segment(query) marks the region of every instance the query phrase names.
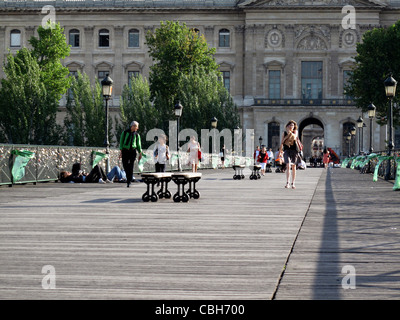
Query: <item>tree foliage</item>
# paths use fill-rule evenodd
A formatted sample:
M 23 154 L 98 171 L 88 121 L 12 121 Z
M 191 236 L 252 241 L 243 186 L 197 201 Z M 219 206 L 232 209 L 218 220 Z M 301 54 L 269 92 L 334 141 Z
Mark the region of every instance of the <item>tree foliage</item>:
M 6 77 L 1 80 L 0 99 L 0 127 L 6 135 L 7 143 L 58 144 L 62 129 L 56 122 L 56 115 L 60 98 L 69 86 L 69 80 L 65 78 L 69 70 L 62 66 L 60 59 L 65 58 L 69 51 L 63 30 L 58 24 L 52 28 L 45 28 L 41 26 L 38 29 L 39 38 L 32 37 L 30 41 L 32 49 L 23 48 L 14 55 L 8 53 L 3 69 Z
M 130 78 L 130 85 L 125 85 L 121 96 L 120 105 L 120 120 L 116 126 L 117 141 L 122 131 L 129 127 L 129 125 L 133 120 L 139 122 L 139 129 L 140 133 L 145 135 L 151 129 L 160 127 L 160 123 L 163 118 L 162 114 L 154 106 L 151 102 L 150 93 L 150 89 L 148 81 L 140 75 L 139 76 Z M 146 147 L 146 142 L 144 138 L 142 141 L 143 146 Z
M 385 94 L 384 81 L 392 71 L 394 79 L 400 80 L 400 20 L 389 28 L 376 28 L 365 33 L 363 37 L 363 41 L 357 45 L 357 55 L 355 58 L 356 64 L 350 77 L 346 90 L 347 94 L 353 96 L 356 101 L 356 105 L 365 112 L 371 102 L 377 107 L 377 117 L 381 119 L 385 117 L 387 113 L 388 100 Z M 395 122 L 399 123 L 399 110 L 395 110 L 394 115 Z M 398 93 L 394 101 L 400 102 Z M 381 124 L 386 122 L 380 121 Z
M 167 132 L 168 121 L 174 119 L 174 105 L 179 99 L 184 107 L 181 123 L 183 128 L 192 128 L 198 132 L 204 128 L 209 128 L 211 119 L 214 115 L 220 120 L 219 124 L 223 127 L 232 128 L 239 123 L 237 108 L 230 95 L 224 87 L 221 78 L 221 73 L 214 57 L 216 50 L 208 47 L 205 37 L 194 30 L 187 28 L 185 23 L 167 21 L 161 23 L 161 27 L 145 35 L 150 55 L 154 59 L 154 64 L 151 68 L 150 75 L 150 90 L 152 99 L 160 117 L 158 122 L 159 128 Z
M 67 144 L 72 144 L 76 146 L 96 146 L 100 147 L 104 146 L 105 134 L 105 109 L 101 86 L 98 80 L 92 87 L 89 77 L 85 73 L 83 74 L 78 71 L 77 77 L 71 77 L 71 85 L 66 107 L 67 111 L 67 115 L 64 121 L 67 134 L 65 139 Z M 111 137 L 112 120 L 109 118 L 109 137 Z

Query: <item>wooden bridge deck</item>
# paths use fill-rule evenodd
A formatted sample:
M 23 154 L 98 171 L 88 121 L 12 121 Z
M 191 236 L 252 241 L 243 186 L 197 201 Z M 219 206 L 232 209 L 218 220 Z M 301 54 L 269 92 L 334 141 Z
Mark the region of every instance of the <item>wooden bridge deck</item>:
M 311 168 L 298 172 L 297 190 L 284 189 L 284 173 L 269 173 L 258 181 L 248 180 L 249 170 L 245 170 L 246 180 L 232 180 L 233 170 L 205 170 L 197 185 L 202 198 L 185 203 L 175 203 L 171 200 L 145 203 L 140 199 L 146 188 L 143 183 L 136 183 L 129 189 L 124 184 L 71 184 L 51 183 L 0 188 L 0 299 L 165 299 L 224 300 L 249 299 L 253 300 L 286 299 L 331 299 L 400 298 L 398 275 L 400 254 L 398 209 L 399 205 L 398 194 L 392 191 L 390 183 L 381 180 L 373 185 L 371 176 L 361 175 L 352 170 L 336 168 L 328 170 Z M 341 285 L 343 265 L 353 265 L 357 273 L 357 289 L 345 291 Z M 53 266 L 55 271 L 55 290 L 44 290 L 42 284 L 45 275 L 42 271 L 43 266 Z M 170 182 L 170 190 L 175 192 L 176 186 Z

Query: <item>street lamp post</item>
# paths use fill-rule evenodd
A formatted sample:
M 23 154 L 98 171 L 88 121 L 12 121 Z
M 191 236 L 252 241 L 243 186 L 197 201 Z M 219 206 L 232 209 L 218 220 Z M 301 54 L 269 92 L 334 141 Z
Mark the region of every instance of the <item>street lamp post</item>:
M 389 133 L 388 152 L 388 156 L 391 156 L 393 148 L 394 148 L 393 137 L 393 99 L 395 95 L 396 91 L 397 81 L 390 75 L 384 82 L 385 89 L 386 95 L 390 101 L 388 109 L 388 115 Z M 391 161 L 389 158 L 387 169 L 386 168 L 385 180 L 389 180 L 390 178 Z
M 259 138 L 259 144 L 261 150 L 261 148 L 263 139 L 261 135 Z
M 177 102 L 174 107 L 175 115 L 177 119 L 177 146 L 178 164 L 178 170 L 181 171 L 182 171 L 179 154 L 179 122 L 180 118 L 182 115 L 183 107 L 178 100 L 178 104 Z
M 351 140 L 354 136 L 354 143 L 353 141 L 354 149 L 354 153 L 355 155 L 355 151 L 356 137 L 355 139 L 356 133 L 356 128 L 354 125 L 350 130 L 351 136 Z
M 108 135 L 109 129 L 109 120 L 108 122 L 109 114 L 109 110 L 108 101 L 111 97 L 112 93 L 112 88 L 113 80 L 108 76 L 110 75 L 106 74 L 106 77 L 101 81 L 103 98 L 105 99 L 105 139 L 104 144 L 106 148 L 106 156 L 107 154 L 106 163 L 106 173 L 108 174 L 110 170 L 109 153 L 109 133 Z
M 360 116 L 357 121 L 357 126 L 359 129 L 359 138 L 358 136 L 359 144 L 358 148 L 359 150 L 359 154 L 361 154 L 362 148 L 362 144 L 361 140 L 362 138 L 362 134 L 361 134 L 364 122 L 363 123 L 363 118 Z
M 369 153 L 371 154 L 373 151 L 373 138 L 372 134 L 373 130 L 373 119 L 375 116 L 376 111 L 376 107 L 371 103 L 368 107 L 368 116 L 370 120 L 370 142 Z
M 352 135 L 349 131 L 346 136 L 346 138 L 348 142 L 348 157 L 350 158 L 351 155 L 350 154 L 351 151 L 350 150 L 351 141 Z
M 215 117 L 214 116 L 211 120 L 211 127 L 216 130 L 218 119 Z M 214 131 L 213 138 L 213 144 L 212 149 L 213 153 L 216 153 L 216 147 L 215 134 L 215 130 Z

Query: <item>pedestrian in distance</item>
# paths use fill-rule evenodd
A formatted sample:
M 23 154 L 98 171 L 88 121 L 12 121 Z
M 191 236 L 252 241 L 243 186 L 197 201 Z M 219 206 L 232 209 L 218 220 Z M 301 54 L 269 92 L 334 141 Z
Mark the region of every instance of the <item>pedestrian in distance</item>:
M 157 145 L 154 149 L 153 154 L 155 162 L 155 171 L 158 172 L 165 172 L 166 168 L 166 164 L 168 161 L 170 157 L 169 152 L 169 148 L 167 144 L 166 143 L 167 139 L 166 135 L 163 134 L 159 136 Z
M 127 183 L 127 187 L 130 187 L 133 176 L 134 163 L 138 153 L 138 160 L 140 161 L 142 154 L 141 140 L 140 136 L 137 132 L 140 124 L 136 121 L 131 121 L 130 128 L 122 132 L 120 139 L 120 153 L 119 157 L 122 158 L 122 162 L 126 175 Z
M 198 165 L 199 161 L 199 151 L 201 151 L 200 144 L 201 143 L 197 142 L 195 137 L 193 136 L 191 136 L 191 138 L 188 144 L 188 148 L 187 152 L 189 153 L 189 163 L 192 167 L 192 172 L 197 172 Z
M 328 151 L 326 147 L 325 147 L 323 151 L 323 157 L 322 161 L 325 169 L 327 169 L 330 161 L 330 154 L 329 149 Z
M 284 161 L 286 164 L 286 183 L 285 188 L 290 188 L 295 189 L 296 169 L 297 164 L 301 162 L 301 158 L 296 148 L 296 140 L 298 137 L 298 129 L 297 124 L 294 120 L 290 120 L 285 126 L 285 130 L 283 134 L 281 144 L 279 149 L 281 154 L 283 154 Z M 291 180 L 289 179 L 291 175 Z
M 258 159 L 257 160 L 260 165 L 261 165 L 261 169 L 260 170 L 262 175 L 264 176 L 265 174 L 265 170 L 269 157 L 265 146 L 263 146 L 260 151 L 258 155 Z

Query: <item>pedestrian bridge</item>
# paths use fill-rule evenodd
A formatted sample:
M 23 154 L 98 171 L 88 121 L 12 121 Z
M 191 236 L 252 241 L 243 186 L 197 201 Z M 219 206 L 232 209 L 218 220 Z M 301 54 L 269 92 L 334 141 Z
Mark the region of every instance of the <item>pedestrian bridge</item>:
M 285 189 L 285 174 L 272 172 L 257 180 L 249 180 L 250 169 L 245 168 L 245 180 L 233 180 L 233 169 L 204 170 L 197 187 L 202 197 L 185 202 L 176 203 L 169 199 L 161 199 L 157 202 L 143 202 L 141 198 L 146 188 L 145 183 L 134 183 L 130 189 L 124 184 L 65 184 L 53 182 L 0 187 L 0 264 L 0 299 L 189 299 L 226 300 L 249 299 L 253 300 L 314 299 L 400 299 L 400 226 L 398 216 L 400 197 L 392 189 L 393 183 L 380 179 L 373 183 L 371 175 L 346 168 L 309 168 L 298 172 L 297 189 Z M 52 282 L 46 278 L 48 270 L 54 270 L 54 290 L 45 290 Z

